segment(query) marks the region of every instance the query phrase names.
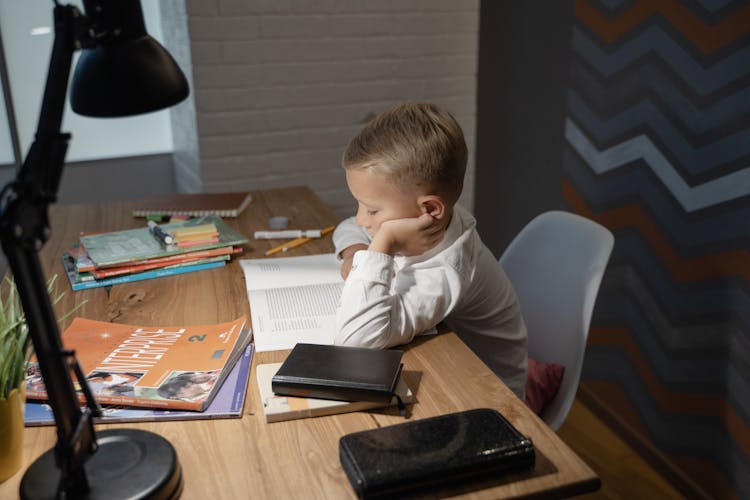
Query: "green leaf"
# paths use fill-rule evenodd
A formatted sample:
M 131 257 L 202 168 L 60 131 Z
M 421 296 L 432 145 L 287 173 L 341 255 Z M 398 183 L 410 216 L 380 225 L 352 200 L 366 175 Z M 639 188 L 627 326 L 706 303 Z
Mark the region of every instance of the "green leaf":
M 10 392 L 24 383 L 26 367 L 33 353 L 33 350 L 17 288 L 12 278 L 6 275 L 7 292 L 5 298 L 0 293 L 0 398 L 7 398 Z M 50 296 L 52 305 L 56 304 L 64 297 L 65 293 L 57 294 L 57 274 L 47 282 L 47 290 Z M 65 320 L 87 302 L 83 301 L 57 320 L 59 322 Z

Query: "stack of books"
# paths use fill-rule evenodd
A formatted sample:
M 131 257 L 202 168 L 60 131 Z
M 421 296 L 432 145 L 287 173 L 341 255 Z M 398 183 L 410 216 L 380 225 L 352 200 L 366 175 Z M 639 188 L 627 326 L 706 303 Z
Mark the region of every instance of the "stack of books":
M 152 224 L 141 228 L 103 233 L 81 235 L 80 239 L 62 258 L 63 265 L 73 290 L 80 290 L 179 274 L 224 266 L 231 256 L 241 252 L 248 239 L 232 229 L 217 215 L 207 216 L 160 225 Z
M 240 417 L 242 412 L 253 354 L 252 333 L 244 316 L 231 321 L 217 324 L 182 326 L 151 326 L 119 324 L 76 318 L 62 334 L 64 344 L 75 351 L 81 368 L 93 396 L 102 406 L 103 414 L 95 421 L 104 423 L 128 421 L 174 420 Z M 24 417 L 26 425 L 48 425 L 54 423 L 54 415 L 47 401 L 47 393 L 38 360 L 32 356 L 26 367 L 27 402 Z M 85 402 L 79 382 L 74 381 L 81 402 Z

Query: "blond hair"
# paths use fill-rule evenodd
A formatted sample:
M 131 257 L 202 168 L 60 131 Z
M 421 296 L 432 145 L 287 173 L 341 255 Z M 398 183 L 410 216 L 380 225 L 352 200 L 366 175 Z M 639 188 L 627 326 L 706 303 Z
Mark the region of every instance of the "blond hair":
M 375 117 L 351 140 L 344 153 L 342 161 L 343 167 L 348 170 L 370 169 L 395 184 L 402 186 L 404 182 L 425 193 L 440 194 L 452 205 L 461 194 L 467 160 L 467 148 L 461 127 L 450 113 L 428 103 L 405 103 L 396 106 Z

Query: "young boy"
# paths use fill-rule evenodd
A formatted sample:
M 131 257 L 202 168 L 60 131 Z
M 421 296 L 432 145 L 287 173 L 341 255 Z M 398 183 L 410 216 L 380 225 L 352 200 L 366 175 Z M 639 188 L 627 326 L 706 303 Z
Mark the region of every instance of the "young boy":
M 334 232 L 334 242 L 342 267 L 345 283 L 337 316 L 337 344 L 382 348 L 409 343 L 418 335 L 430 332 L 443 320 L 523 401 L 527 366 L 527 343 L 526 330 L 512 286 L 493 255 L 482 242 L 475 228 L 475 219 L 456 202 L 461 193 L 467 158 L 467 149 L 461 128 L 450 114 L 430 104 L 407 103 L 395 107 L 374 118 L 348 145 L 342 161 L 350 191 L 359 204 L 356 216 L 343 221 Z

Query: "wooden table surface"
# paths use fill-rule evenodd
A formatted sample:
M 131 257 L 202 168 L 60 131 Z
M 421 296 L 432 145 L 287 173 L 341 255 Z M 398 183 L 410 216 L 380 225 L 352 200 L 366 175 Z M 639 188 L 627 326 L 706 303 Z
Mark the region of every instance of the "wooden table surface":
M 229 419 L 99 425 L 95 428 L 131 427 L 154 431 L 168 439 L 176 449 L 184 476 L 184 499 L 262 498 L 355 498 L 338 459 L 338 438 L 348 433 L 405 421 L 394 409 L 352 413 L 266 424 L 263 415 L 254 374 L 256 364 L 283 360 L 288 350 L 255 354 L 243 418 Z M 600 487 L 597 475 L 509 390 L 452 332 L 424 338 L 404 347 L 404 375 L 417 396 L 410 418 L 417 419 L 467 409 L 485 407 L 495 408 L 533 441 L 538 452 L 535 470 L 510 475 L 502 480 L 482 485 L 482 489 L 444 491 L 443 495 L 478 499 L 537 495 L 562 496 L 592 491 Z M 222 268 L 77 292 L 70 291 L 59 259 L 83 231 L 126 229 L 144 224 L 144 220 L 131 217 L 132 201 L 102 204 L 55 206 L 51 212 L 52 237 L 40 255 L 47 274 L 59 274 L 59 291 L 68 290 L 57 307 L 58 315 L 86 299 L 76 315 L 92 319 L 139 325 L 170 326 L 224 322 L 249 313 L 243 274 L 237 260 Z M 292 228 L 320 228 L 336 223 L 338 218 L 306 187 L 255 192 L 253 201 L 237 219 L 225 219 L 231 226 L 250 237 L 255 230 L 266 229 L 269 216 L 286 215 Z M 19 484 L 28 465 L 55 443 L 55 427 L 34 427 L 24 429 L 24 465 L 19 472 L 0 486 L 0 498 L 17 498 Z M 330 236 L 282 254 L 288 256 L 329 252 L 333 249 Z M 278 241 L 251 240 L 243 258 L 258 258 Z

